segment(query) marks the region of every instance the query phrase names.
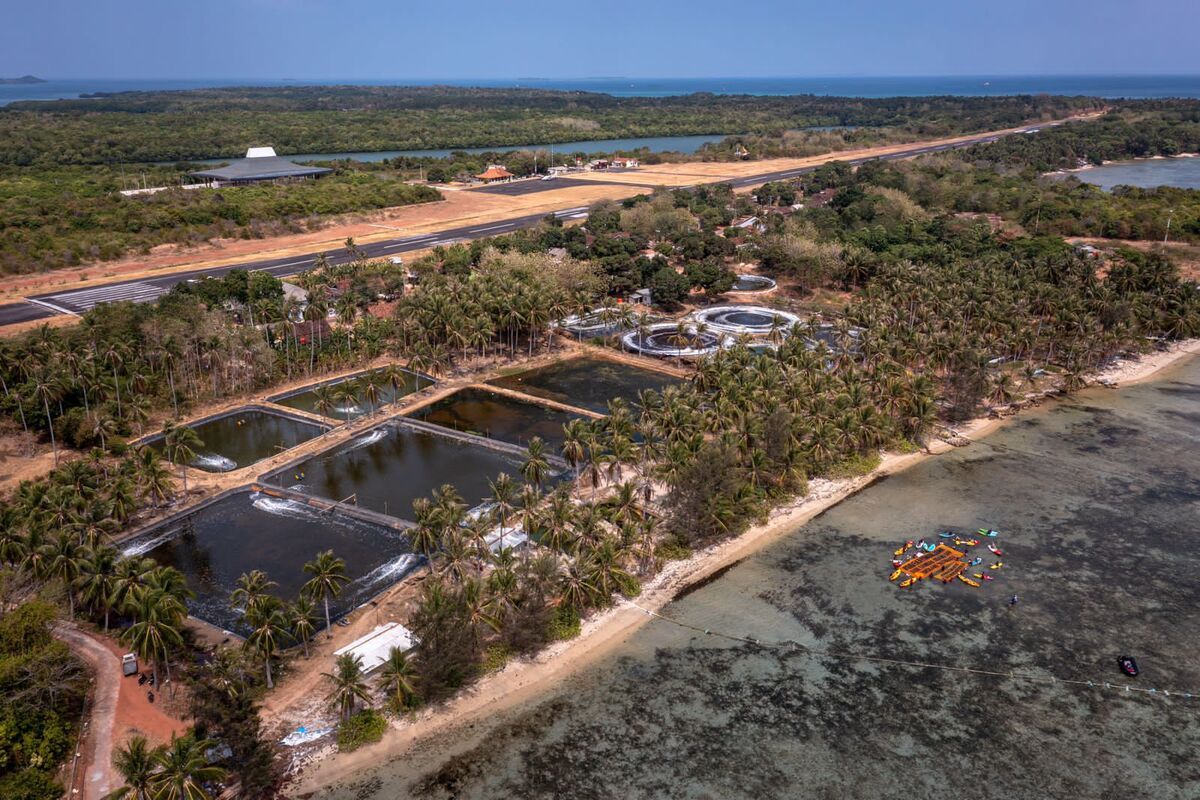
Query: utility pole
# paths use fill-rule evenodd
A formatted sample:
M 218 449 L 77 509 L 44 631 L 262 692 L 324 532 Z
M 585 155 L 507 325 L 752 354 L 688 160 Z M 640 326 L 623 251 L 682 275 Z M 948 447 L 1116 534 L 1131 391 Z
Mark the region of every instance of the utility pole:
M 1169 241 L 1168 240 L 1174 209 L 1168 209 L 1168 219 L 1164 236 L 1163 243 L 1164 249 Z

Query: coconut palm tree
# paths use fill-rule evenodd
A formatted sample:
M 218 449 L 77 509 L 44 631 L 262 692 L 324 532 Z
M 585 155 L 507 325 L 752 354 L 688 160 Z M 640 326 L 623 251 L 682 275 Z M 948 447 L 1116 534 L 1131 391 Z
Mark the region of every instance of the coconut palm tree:
M 303 649 L 306 659 L 309 655 L 308 641 L 314 636 L 316 630 L 314 622 L 316 612 L 312 600 L 303 594 L 288 606 L 287 613 L 290 634 L 302 643 Z
M 203 442 L 194 429 L 185 425 L 178 426 L 171 422 L 164 424 L 163 432 L 164 452 L 168 460 L 181 468 L 184 493 L 188 492 L 187 474 L 188 466 L 196 457 L 198 452 L 203 446 Z
M 534 436 L 529 441 L 521 467 L 521 474 L 524 479 L 540 490 L 550 471 L 550 463 L 547 456 L 545 443 L 540 437 Z
M 52 446 L 54 467 L 58 467 L 58 453 L 50 407 L 51 402 L 57 402 L 62 395 L 63 386 L 60 374 L 51 365 L 46 365 L 34 375 L 32 387 L 34 397 L 39 398 L 42 402 Z
M 389 701 L 393 708 L 397 710 L 407 708 L 411 705 L 415 697 L 414 681 L 416 676 L 416 670 L 403 651 L 393 646 L 389 651 L 381 667 L 379 681 L 379 690 Z
M 154 776 L 158 769 L 163 748 L 151 748 L 144 737 L 135 734 L 117 748 L 112 757 L 112 764 L 124 782 L 123 786 L 105 796 L 105 800 L 150 800 Z
M 230 596 L 230 606 L 235 609 L 240 608 L 247 617 L 268 604 L 273 597 L 268 593 L 279 584 L 271 580 L 264 571 L 256 569 L 248 573 L 244 573 L 237 579 L 235 587 Z
M 62 583 L 69 602 L 70 619 L 74 619 L 74 602 L 76 582 L 80 574 L 83 554 L 75 536 L 63 530 L 55 540 L 42 546 L 45 575 L 56 578 Z
M 173 734 L 170 743 L 156 754 L 157 771 L 152 775 L 150 782 L 153 800 L 208 800 L 209 796 L 205 786 L 225 778 L 225 770 L 209 763 L 206 752 L 216 744 L 211 740 L 197 739 L 191 733 L 180 738 Z
M 370 705 L 370 692 L 364 677 L 361 655 L 346 653 L 337 658 L 334 672 L 321 674 L 332 683 L 333 687 L 327 698 L 330 706 L 338 711 L 343 721 L 350 719 L 359 702 Z
M 495 479 L 489 481 L 489 487 L 493 503 L 493 511 L 500 528 L 500 537 L 504 537 L 506 520 L 515 508 L 515 503 L 519 490 L 516 484 L 507 473 L 500 473 Z
M 121 633 L 121 639 L 143 660 L 151 663 L 155 682 L 158 686 L 158 671 L 160 666 L 164 667 L 168 682 L 170 678 L 170 653 L 172 648 L 181 646 L 183 641 L 179 626 L 184 612 L 169 595 L 157 590 L 143 590 L 134 595 L 128 609 L 135 621 L 132 625 Z
M 301 589 L 303 593 L 314 600 L 323 602 L 327 637 L 332 639 L 329 599 L 338 597 L 344 585 L 350 581 L 345 574 L 345 560 L 335 556 L 332 550 L 326 550 L 318 553 L 315 558 L 304 565 L 304 572 L 312 576 Z
M 577 479 L 579 475 L 579 466 L 586 456 L 587 449 L 585 444 L 588 432 L 588 425 L 583 419 L 573 419 L 564 424 L 564 438 L 561 450 L 564 458 L 572 468 Z
M 244 648 L 262 658 L 264 667 L 266 687 L 270 689 L 274 688 L 271 663 L 279 651 L 281 642 L 289 635 L 288 628 L 289 621 L 281 601 L 272 597 L 253 606 L 246 614 L 246 621 L 251 627 L 251 631 L 244 643 Z
M 104 629 L 107 634 L 109 629 L 110 613 L 113 606 L 113 593 L 117 577 L 117 565 L 121 558 L 120 552 L 111 546 L 103 545 L 93 545 L 84 552 L 80 565 L 80 573 L 76 579 L 76 586 L 83 602 L 92 608 L 102 610 L 104 617 Z

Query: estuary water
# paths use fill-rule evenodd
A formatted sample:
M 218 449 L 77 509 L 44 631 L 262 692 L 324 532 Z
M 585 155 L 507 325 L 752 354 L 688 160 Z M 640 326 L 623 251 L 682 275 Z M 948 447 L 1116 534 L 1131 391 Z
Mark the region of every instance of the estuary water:
M 662 613 L 691 627 L 654 619 L 593 665 L 546 690 L 540 698 L 470 728 L 435 735 L 317 798 L 552 798 L 992 798 L 1151 797 L 1175 800 L 1199 797 L 1200 699 L 1177 694 L 1200 691 L 1200 541 L 1200 360 L 1194 359 L 1149 383 L 1116 391 L 1097 389 L 1022 416 L 988 438 L 884 479 L 666 606 Z M 887 580 L 896 543 L 946 530 L 971 531 L 996 528 L 1004 565 L 981 588 L 925 581 L 906 591 Z M 862 660 L 865 656 L 1038 675 L 1034 681 Z M 774 642 L 793 641 L 839 655 L 819 656 L 705 635 L 706 630 Z M 1125 678 L 1116 667 L 1121 655 L 1134 655 L 1142 665 L 1140 678 Z M 1121 692 L 1125 684 L 1160 690 L 1156 695 Z M 1094 681 L 1095 687 L 1065 685 L 1052 679 Z
M 1200 189 L 1200 157 L 1152 159 L 1113 162 L 1074 173 L 1078 179 L 1110 191 L 1117 186 L 1123 185 L 1149 188 L 1164 186 L 1191 189 Z

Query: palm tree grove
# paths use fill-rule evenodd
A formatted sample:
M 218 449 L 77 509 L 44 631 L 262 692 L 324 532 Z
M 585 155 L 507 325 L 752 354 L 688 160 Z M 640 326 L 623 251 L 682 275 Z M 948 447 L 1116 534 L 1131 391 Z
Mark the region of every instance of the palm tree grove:
M 429 725 L 504 673 L 568 651 L 623 610 L 661 607 L 728 543 L 759 530 L 784 510 L 867 485 L 888 454 L 924 458 L 968 442 L 974 421 L 1008 416 L 1081 390 L 1116 363 L 1179 350 L 1200 334 L 1198 189 L 1101 189 L 1059 171 L 1089 162 L 1200 150 L 1200 109 L 1193 100 L 1067 102 L 1025 118 L 1004 104 L 1004 126 L 983 113 L 946 132 L 942 98 L 924 130 L 920 110 L 857 136 L 852 122 L 809 135 L 771 123 L 693 154 L 636 152 L 653 167 L 743 170 L 712 182 L 615 171 L 602 183 L 532 160 L 514 181 L 488 186 L 471 177 L 444 194 L 518 201 L 587 184 L 605 189 L 543 216 L 540 205 L 509 231 L 450 236 L 392 256 L 378 244 L 399 236 L 385 224 L 340 241 L 343 220 L 313 218 L 307 235 L 327 244 L 297 275 L 228 261 L 141 298 L 116 300 L 5 330 L 0 341 L 0 404 L 6 476 L 0 498 L 0 797 L 50 800 L 81 786 L 85 796 L 151 800 L 286 797 L 319 759 L 378 744 L 369 757 L 381 761 L 406 727 Z M 952 133 L 978 137 L 931 153 L 850 159 L 817 147 L 898 147 Z M 185 190 L 228 193 L 228 203 L 281 201 L 286 182 Z M 366 186 L 406 178 L 390 162 L 315 180 Z M 5 256 L 54 248 L 2 223 Z M 220 548 L 207 544 L 205 520 L 227 505 L 238 508 Z M 184 188 L 122 200 L 185 213 Z M 413 414 L 461 398 L 453 426 Z M 282 105 L 235 118 L 265 126 Z M 429 162 L 445 172 L 468 156 Z M 417 499 L 390 500 L 419 485 Z

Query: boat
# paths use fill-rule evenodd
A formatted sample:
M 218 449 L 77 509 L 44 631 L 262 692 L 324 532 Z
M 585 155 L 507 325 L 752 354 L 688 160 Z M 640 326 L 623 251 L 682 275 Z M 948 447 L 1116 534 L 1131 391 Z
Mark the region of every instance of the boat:
M 987 529 L 981 528 L 976 531 L 980 535 L 988 537 L 996 537 L 1000 534 L 998 531 Z
M 994 580 L 994 576 L 986 574 L 983 574 L 981 578 L 985 581 L 990 581 Z
M 989 569 L 996 570 L 1000 569 L 1004 566 L 1004 562 L 997 562 L 991 565 L 990 565 Z
M 898 568 L 903 563 L 902 560 L 897 558 L 898 559 L 893 559 L 891 563 L 894 568 Z
M 1137 677 L 1140 672 L 1138 665 L 1134 657 L 1130 656 L 1121 656 L 1118 660 L 1119 667 L 1124 674 L 1130 677 Z
M 903 574 L 903 570 L 897 569 L 890 575 L 889 580 L 894 581 Z
M 989 543 L 986 548 L 992 553 L 997 556 L 1002 556 L 1002 551 L 993 544 Z
M 968 565 L 969 567 L 973 567 L 981 564 L 983 560 L 982 557 L 975 557 Z
M 923 549 L 927 546 L 924 538 L 921 538 L 916 544 L 916 549 Z
M 900 583 L 899 586 L 902 588 L 906 588 L 912 585 L 915 580 L 916 579 L 912 577 L 910 577 Z
M 965 583 L 970 586 L 977 588 L 981 586 L 979 582 L 960 574 L 958 577 L 959 580 Z
M 933 543 L 928 543 L 924 545 L 925 551 L 932 553 L 937 549 L 937 545 Z
M 941 532 L 937 535 L 941 538 L 954 538 L 955 534 L 951 532 Z
M 910 540 L 907 542 L 895 551 L 894 550 L 894 555 L 898 556 L 902 555 L 909 549 L 913 546 L 913 542 Z

